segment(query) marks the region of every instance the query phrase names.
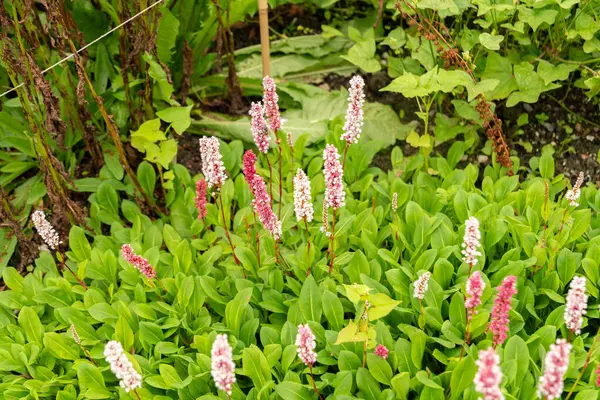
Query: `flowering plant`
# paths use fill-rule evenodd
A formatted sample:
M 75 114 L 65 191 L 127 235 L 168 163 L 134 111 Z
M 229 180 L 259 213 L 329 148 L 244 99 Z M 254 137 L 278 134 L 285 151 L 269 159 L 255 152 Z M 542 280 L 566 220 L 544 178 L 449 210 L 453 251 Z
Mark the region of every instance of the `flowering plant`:
M 370 151 L 362 151 L 363 162 L 355 157 L 371 143 L 359 136 L 362 95 L 351 92 L 348 125 L 339 124 L 322 142 L 307 147 L 281 123 L 274 82 L 266 80 L 263 105 L 252 105 L 256 143 L 224 142 L 213 136 L 203 136 L 198 152 L 202 162 L 196 176 L 176 165 L 162 214 L 139 208 L 128 180 L 106 182 L 89 199 L 91 212 L 85 226 L 72 226 L 68 234 L 51 226 L 52 219 L 41 212 L 34 214 L 33 224 L 46 244 L 31 273 L 23 277 L 12 266 L 2 270 L 6 290 L 0 291 L 0 372 L 4 397 L 73 398 L 232 398 L 287 398 L 452 399 L 551 398 L 594 398 L 598 376 L 599 221 L 600 199 L 596 187 L 580 185 L 567 199 L 568 182 L 560 176 L 527 177 L 511 176 L 497 163 L 481 171 L 471 163 L 462 169 L 443 168 L 445 158 L 431 157 L 438 174 L 375 168 Z

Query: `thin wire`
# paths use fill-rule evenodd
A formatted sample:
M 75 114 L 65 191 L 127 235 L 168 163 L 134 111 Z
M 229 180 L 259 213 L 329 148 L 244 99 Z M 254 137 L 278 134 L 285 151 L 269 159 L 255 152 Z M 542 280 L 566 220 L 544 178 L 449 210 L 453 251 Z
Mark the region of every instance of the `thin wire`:
M 159 0 L 154 3 L 136 14 L 120 24 L 116 26 L 107 32 L 81 48 L 74 53 L 69 54 L 69 55 L 47 68 L 42 71 L 42 75 L 46 73 L 52 69 L 73 57 L 104 38 L 125 25 L 132 21 L 157 5 L 163 2 L 165 0 Z M 15 87 L 1 94 L 0 93 L 0 98 L 24 86 L 24 82 Z

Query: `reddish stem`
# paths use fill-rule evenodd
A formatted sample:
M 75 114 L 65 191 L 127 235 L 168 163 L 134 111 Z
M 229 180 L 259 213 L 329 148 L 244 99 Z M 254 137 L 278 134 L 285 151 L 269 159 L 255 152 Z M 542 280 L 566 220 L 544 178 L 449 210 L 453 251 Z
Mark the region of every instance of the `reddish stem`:
M 308 223 L 306 217 L 304 219 L 307 237 L 308 255 L 307 253 L 308 263 L 308 267 L 307 271 L 306 276 L 309 276 L 311 271 L 311 266 L 310 251 L 311 245 L 309 233 Z
M 310 373 L 312 381 L 314 391 L 318 396 L 320 400 L 323 400 L 323 398 L 316 386 L 316 385 L 313 373 L 313 369 L 312 365 L 309 365 Z
M 334 247 L 335 243 L 335 230 L 336 214 L 336 210 L 334 207 L 333 211 L 332 226 L 332 228 L 330 236 L 330 257 L 329 274 L 331 274 L 333 270 L 333 266 L 335 257 L 335 251 Z
M 234 260 L 238 266 L 241 266 L 241 264 L 239 260 L 235 254 L 235 248 L 230 236 L 229 231 L 227 224 L 228 225 L 225 219 L 224 208 L 222 198 L 222 197 L 219 193 L 219 200 L 222 217 L 224 226 L 225 233 L 231 247 Z M 243 277 L 246 278 L 246 275 L 244 270 L 242 266 Z

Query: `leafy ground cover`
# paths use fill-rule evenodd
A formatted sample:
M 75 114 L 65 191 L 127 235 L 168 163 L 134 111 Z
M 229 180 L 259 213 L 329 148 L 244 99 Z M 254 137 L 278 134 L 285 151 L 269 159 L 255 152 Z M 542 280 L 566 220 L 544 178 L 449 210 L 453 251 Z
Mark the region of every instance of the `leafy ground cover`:
M 257 4 L 251 0 L 105 1 L 4 1 L 0 3 L 0 92 L 10 91 L 0 98 L 0 390 L 1 399 L 375 399 L 598 399 L 600 380 L 600 269 L 597 112 L 598 72 L 597 5 L 592 1 L 351 1 L 270 1 L 271 77 L 263 78 Z M 65 57 L 130 18 L 136 19 L 64 61 Z

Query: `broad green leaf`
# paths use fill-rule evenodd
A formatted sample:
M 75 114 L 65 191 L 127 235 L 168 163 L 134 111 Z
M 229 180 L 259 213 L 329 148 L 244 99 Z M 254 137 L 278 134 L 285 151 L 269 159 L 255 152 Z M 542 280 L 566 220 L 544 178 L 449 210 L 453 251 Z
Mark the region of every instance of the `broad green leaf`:
M 301 311 L 305 321 L 309 321 L 320 322 L 322 313 L 322 296 L 321 291 L 317 285 L 312 275 L 309 275 L 306 279 L 303 285 L 298 299 L 300 311 Z

